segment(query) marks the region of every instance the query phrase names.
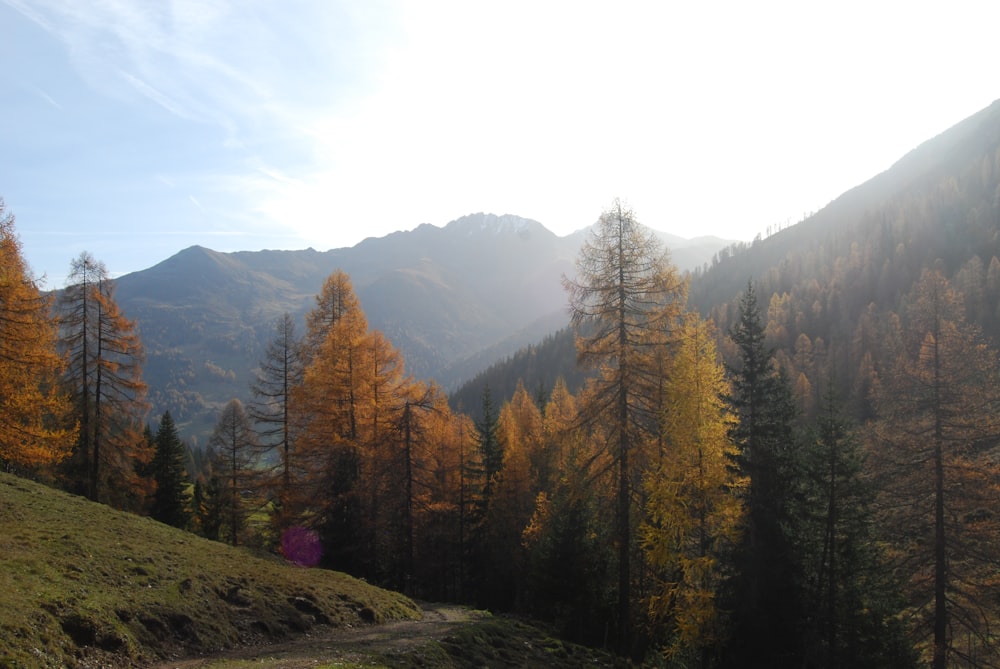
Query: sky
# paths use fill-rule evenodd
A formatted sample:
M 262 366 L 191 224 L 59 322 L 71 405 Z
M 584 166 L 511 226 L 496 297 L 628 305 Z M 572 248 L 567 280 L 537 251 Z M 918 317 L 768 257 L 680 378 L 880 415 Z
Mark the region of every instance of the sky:
M 15 217 L 24 256 L 48 289 L 62 286 L 71 259 L 88 250 L 117 275 L 147 268 L 196 243 L 220 251 L 343 247 L 425 223 L 440 225 L 477 211 L 531 217 L 562 236 L 590 225 L 616 197 L 626 201 L 645 225 L 684 237 L 708 235 L 747 241 L 771 226 L 791 224 L 888 167 L 908 151 L 1000 98 L 995 34 L 1000 4 L 982 1 L 744 2 L 472 0 L 0 0 L 0 196 Z

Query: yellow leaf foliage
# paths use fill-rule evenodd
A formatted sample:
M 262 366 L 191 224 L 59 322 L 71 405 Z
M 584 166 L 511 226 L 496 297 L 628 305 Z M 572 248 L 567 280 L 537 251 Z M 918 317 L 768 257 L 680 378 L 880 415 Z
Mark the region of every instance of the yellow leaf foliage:
M 691 315 L 685 320 L 670 373 L 664 422 L 665 452 L 662 461 L 646 476 L 647 520 L 641 529 L 643 546 L 650 565 L 660 577 L 647 606 L 651 618 L 671 629 L 665 650 L 670 655 L 684 648 L 702 647 L 719 641 L 720 627 L 715 595 L 722 578 L 719 559 L 734 544 L 740 531 L 743 513 L 739 492 L 746 484 L 730 467 L 734 449 L 728 437 L 730 421 L 721 398 L 726 389 L 722 367 L 717 361 L 714 340 L 708 324 Z

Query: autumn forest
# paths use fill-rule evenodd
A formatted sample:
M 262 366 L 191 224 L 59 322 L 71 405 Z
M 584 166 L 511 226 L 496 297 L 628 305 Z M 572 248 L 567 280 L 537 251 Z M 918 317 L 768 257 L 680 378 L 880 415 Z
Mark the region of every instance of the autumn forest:
M 502 361 L 466 386 L 465 411 L 435 381 L 415 378 L 388 336 L 370 326 L 348 274 L 337 270 L 324 281 L 301 328 L 290 314 L 278 319 L 246 396 L 226 403 L 205 448 L 185 444 L 169 411 L 150 417 L 141 331 L 115 301 L 115 282 L 100 261 L 87 252 L 74 259 L 65 289 L 43 294 L 23 257 L 13 214 L 0 206 L 0 460 L 5 470 L 222 542 L 276 555 L 302 566 L 340 570 L 419 599 L 460 602 L 544 621 L 568 639 L 613 650 L 623 658 L 671 667 L 1000 667 L 1000 579 L 1000 143 L 995 132 L 967 130 L 961 141 L 943 135 L 931 149 L 948 158 L 928 168 L 919 154 L 788 230 L 727 249 L 698 271 L 681 273 L 638 214 L 616 200 L 600 216 L 563 283 L 571 325 L 523 354 Z

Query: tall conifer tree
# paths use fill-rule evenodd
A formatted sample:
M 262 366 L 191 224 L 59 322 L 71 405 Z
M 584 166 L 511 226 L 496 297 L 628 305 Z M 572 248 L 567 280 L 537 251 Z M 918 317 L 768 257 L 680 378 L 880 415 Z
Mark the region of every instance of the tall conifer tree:
M 498 433 L 499 416 L 493 402 L 490 388 L 488 384 L 484 386 L 482 395 L 481 418 L 475 421 L 478 442 L 481 460 L 483 464 L 483 496 L 486 500 L 490 497 L 494 482 L 501 469 L 503 460 L 503 446 Z
M 916 659 L 900 622 L 902 606 L 899 583 L 894 577 L 874 530 L 873 504 L 875 489 L 865 471 L 865 461 L 861 443 L 842 411 L 830 381 L 824 396 L 805 458 L 805 518 L 806 532 L 801 541 L 804 554 L 808 601 L 809 643 L 806 650 L 808 666 L 829 669 L 846 666 L 859 668 L 914 667 Z
M 652 232 L 640 224 L 631 210 L 617 200 L 599 219 L 578 257 L 576 277 L 562 279 L 569 296 L 572 323 L 577 329 L 576 343 L 579 364 L 600 370 L 581 412 L 584 421 L 604 423 L 608 438 L 607 449 L 612 456 L 617 478 L 615 528 L 618 559 L 616 644 L 620 652 L 631 652 L 633 528 L 632 519 L 635 484 L 645 460 L 645 450 L 658 432 L 657 392 L 660 380 L 649 360 L 657 345 L 665 345 L 664 336 L 679 315 L 686 300 L 686 285 L 669 261 L 669 256 Z
M 909 579 L 907 591 L 919 623 L 917 630 L 930 647 L 928 654 L 935 669 L 942 669 L 954 660 L 995 665 L 1000 657 L 992 626 L 999 615 L 995 574 L 999 558 L 1000 516 L 994 511 L 1000 504 L 1000 476 L 995 447 L 1000 428 L 1000 358 L 985 343 L 982 332 L 965 320 L 962 299 L 940 272 L 926 269 L 911 295 L 895 364 L 883 371 L 877 403 L 879 417 L 872 451 L 878 473 L 885 526 L 894 545 L 899 566 Z
M 298 422 L 296 442 L 297 466 L 303 474 L 295 493 L 296 510 L 314 525 L 324 542 L 324 559 L 330 566 L 358 573 L 365 569 L 363 526 L 364 519 L 363 498 L 360 479 L 362 470 L 362 430 L 366 398 L 363 392 L 364 380 L 371 371 L 363 363 L 368 333 L 368 325 L 347 274 L 339 270 L 328 277 L 316 299 L 316 307 L 307 314 L 307 331 L 303 349 L 305 364 L 303 382 L 292 395 Z
M 667 381 L 664 417 L 665 453 L 645 478 L 647 519 L 642 528 L 642 544 L 656 579 L 648 607 L 653 623 L 666 628 L 663 648 L 667 657 L 707 667 L 714 651 L 726 638 L 725 620 L 718 601 L 731 556 L 743 528 L 742 492 L 747 480 L 731 467 L 735 450 L 729 436 L 731 422 L 722 399 L 728 390 L 721 363 L 717 360 L 713 334 L 709 325 L 691 313 L 686 320 Z
M 141 368 L 144 356 L 135 322 L 126 318 L 114 298 L 114 286 L 105 265 L 84 251 L 71 265 L 70 279 L 61 300 L 60 342 L 69 359 L 65 379 L 75 401 L 80 430 L 73 461 L 68 476 L 70 487 L 88 495 L 93 500 L 106 499 L 122 506 L 130 504 L 130 500 L 145 496 L 141 479 L 137 472 L 152 456 L 142 436 L 142 427 L 147 409 L 145 383 L 142 379 Z
M 275 473 L 269 482 L 275 492 L 274 499 L 282 508 L 287 505 L 292 483 L 292 462 L 295 432 L 291 405 L 293 392 L 301 384 L 303 371 L 301 345 L 296 336 L 294 319 L 287 312 L 276 323 L 274 337 L 268 345 L 255 380 L 250 386 L 254 399 L 247 411 L 254 421 L 263 446 L 276 452 Z
M 788 379 L 773 366 L 773 353 L 765 346 L 765 332 L 754 286 L 750 283 L 740 302 L 739 320 L 730 333 L 739 353 L 738 363 L 730 369 L 732 389 L 728 402 L 737 420 L 729 434 L 737 447 L 736 465 L 749 480 L 746 497 L 747 526 L 736 554 L 736 574 L 732 583 L 733 633 L 730 646 L 733 661 L 745 666 L 801 667 L 803 652 L 804 588 L 801 560 L 796 548 L 800 533 L 800 510 L 796 505 L 801 489 L 800 445 L 793 429 L 796 413 Z
M 184 445 L 179 436 L 170 412 L 165 412 L 162 417 L 155 438 L 155 453 L 150 468 L 156 487 L 150 512 L 151 517 L 166 524 L 181 528 L 186 527 L 188 520 L 188 496 L 186 490 L 188 481 L 184 460 L 185 456 Z
M 258 464 L 261 453 L 251 419 L 238 399 L 232 399 L 223 409 L 208 443 L 217 453 L 217 460 L 214 469 L 226 485 L 226 511 L 223 517 L 223 527 L 227 532 L 232 545 L 238 545 L 242 531 L 246 523 L 247 509 L 245 503 L 245 494 L 259 493 L 259 469 Z

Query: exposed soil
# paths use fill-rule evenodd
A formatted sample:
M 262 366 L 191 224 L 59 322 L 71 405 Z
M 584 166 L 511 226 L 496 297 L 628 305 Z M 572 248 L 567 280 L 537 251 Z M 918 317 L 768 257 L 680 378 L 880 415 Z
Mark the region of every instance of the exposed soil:
M 419 620 L 411 620 L 349 628 L 335 628 L 327 626 L 317 626 L 293 639 L 273 644 L 239 648 L 204 657 L 167 661 L 153 665 L 153 669 L 193 669 L 225 666 L 229 663 L 251 662 L 255 665 L 278 669 L 298 669 L 336 662 L 366 662 L 373 657 L 402 656 L 424 646 L 430 642 L 442 640 L 457 627 L 482 618 L 483 613 L 455 605 L 424 603 L 422 607 L 423 617 Z

